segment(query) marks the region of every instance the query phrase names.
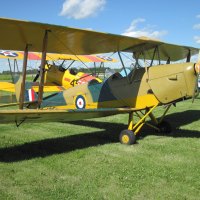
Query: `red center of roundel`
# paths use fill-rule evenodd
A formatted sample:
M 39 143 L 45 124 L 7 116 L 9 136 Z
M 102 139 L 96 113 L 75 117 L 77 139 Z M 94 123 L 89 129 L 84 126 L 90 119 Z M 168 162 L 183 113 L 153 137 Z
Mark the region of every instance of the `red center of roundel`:
M 82 105 L 82 103 L 83 102 L 79 101 L 79 105 Z

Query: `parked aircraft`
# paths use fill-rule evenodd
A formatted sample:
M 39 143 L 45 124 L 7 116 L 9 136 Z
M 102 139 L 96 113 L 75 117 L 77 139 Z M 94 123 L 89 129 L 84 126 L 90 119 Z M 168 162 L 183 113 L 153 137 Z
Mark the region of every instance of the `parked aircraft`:
M 101 80 L 91 73 L 85 73 L 79 70 L 75 69 L 73 64 L 79 63 L 79 65 L 87 63 L 94 63 L 93 67 L 96 68 L 96 63 L 100 63 L 100 65 L 104 65 L 105 62 L 116 62 L 117 60 L 107 56 L 99 55 L 78 55 L 60 54 L 56 54 L 48 53 L 46 57 L 47 62 L 45 66 L 44 85 L 44 92 L 58 92 L 67 89 L 76 85 L 82 84 L 92 80 L 99 82 L 101 82 Z M 16 51 L 0 50 L 0 58 L 8 58 L 8 61 L 10 69 L 10 73 L 12 74 L 11 68 L 12 68 L 10 59 L 14 59 L 14 69 L 18 67 L 17 60 L 22 60 L 25 52 L 20 51 Z M 0 90 L 11 92 L 14 92 L 14 85 L 9 82 L 0 82 Z M 32 60 L 37 61 L 41 59 L 41 53 L 29 52 L 28 55 L 28 60 Z M 39 66 L 37 72 L 33 80 L 34 83 L 33 86 L 34 91 L 38 92 L 38 87 L 39 83 L 35 81 L 38 81 L 40 70 Z M 62 61 L 62 64 L 56 64 L 55 61 Z M 70 63 L 66 63 L 67 60 Z M 52 61 L 54 63 L 49 63 Z
M 16 76 L 15 80 L 16 96 L 19 101 L 19 110 L 0 110 L 1 123 L 9 123 L 14 122 L 18 125 L 23 122 L 32 122 L 57 121 L 64 122 L 125 113 L 129 114 L 128 123 L 128 127 L 119 134 L 120 142 L 124 144 L 132 144 L 136 142 L 136 137 L 142 127 L 145 124 L 161 132 L 168 133 L 172 130 L 170 124 L 164 120 L 165 116 L 172 105 L 180 101 L 193 98 L 198 95 L 197 80 L 200 70 L 200 63 L 194 63 L 190 61 L 192 56 L 199 53 L 199 49 L 186 46 L 181 46 L 147 38 L 135 38 L 124 36 L 97 32 L 54 25 L 8 19 L 0 19 L 1 33 L 0 31 L 1 44 L 0 48 L 5 49 L 24 51 L 24 57 L 22 75 L 21 77 Z M 43 98 L 43 93 L 46 57 L 47 52 L 51 53 L 74 54 L 92 54 L 117 52 L 126 76 L 122 76 L 119 72 L 113 74 L 103 82 L 99 83 L 88 82 L 51 95 Z M 26 83 L 26 72 L 28 56 L 28 51 L 42 52 L 39 88 L 38 96 L 30 89 Z M 129 73 L 126 72 L 126 67 L 120 52 L 130 52 L 135 60 L 133 70 Z M 162 105 L 166 106 L 162 116 L 158 120 L 153 114 L 154 109 Z M 135 115 L 140 119 L 137 121 L 132 120 Z M 145 121 L 149 117 L 151 122 Z M 141 66 L 141 60 L 144 64 L 144 67 Z M 183 61 L 177 63 L 175 61 Z

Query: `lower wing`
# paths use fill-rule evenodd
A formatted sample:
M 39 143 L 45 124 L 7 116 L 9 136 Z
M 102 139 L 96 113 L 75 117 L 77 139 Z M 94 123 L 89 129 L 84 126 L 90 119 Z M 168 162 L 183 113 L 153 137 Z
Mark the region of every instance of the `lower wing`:
M 53 83 L 45 83 L 44 88 L 44 92 L 60 92 L 64 90 L 66 89 L 62 86 L 59 86 Z M 0 82 L 0 91 L 10 92 L 14 93 L 15 91 L 15 87 L 13 83 L 7 82 Z M 39 89 L 38 83 L 34 83 L 35 85 L 31 87 L 33 88 L 35 92 L 38 92 L 38 87 Z
M 15 88 L 13 83 L 7 82 L 0 82 L 0 91 L 13 92 L 14 93 L 15 92 Z
M 95 109 L 75 110 L 58 110 L 54 109 L 50 110 L 39 110 L 35 109 L 19 110 L 0 110 L 0 119 L 1 117 L 0 123 L 14 123 L 14 122 L 19 124 L 22 122 L 32 122 L 30 123 L 37 122 L 35 123 L 42 122 L 64 122 L 81 120 L 85 119 L 103 117 L 117 114 L 128 113 L 132 111 L 134 111 L 134 109 L 128 108 L 119 108 L 109 109 L 105 108 L 107 109 Z

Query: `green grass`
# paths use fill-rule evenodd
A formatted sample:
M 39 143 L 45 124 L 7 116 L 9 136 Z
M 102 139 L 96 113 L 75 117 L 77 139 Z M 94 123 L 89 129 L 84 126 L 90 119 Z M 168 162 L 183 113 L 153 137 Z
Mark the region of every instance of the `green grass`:
M 0 79 L 1 81 L 5 81 L 9 80 L 9 83 L 12 79 L 12 78 L 10 74 L 0 74 Z
M 143 128 L 135 145 L 131 146 L 121 145 L 118 141 L 118 135 L 120 131 L 126 128 L 128 115 L 119 115 L 98 119 L 75 122 L 70 124 L 60 123 L 26 124 L 22 124 L 18 129 L 13 125 L 0 125 L 0 199 L 73 199 L 95 199 L 99 200 L 106 199 L 121 200 L 128 199 L 174 199 L 199 199 L 200 195 L 200 106 L 200 99 L 197 99 L 193 105 L 189 99 L 189 101 L 178 103 L 176 108 L 172 107 L 166 119 L 170 121 L 174 129 L 172 133 L 168 135 L 158 135 L 151 129 L 147 127 Z M 164 111 L 160 108 L 155 113 L 158 117 Z
M 12 82 L 12 78 L 11 74 L 0 74 L 0 81 Z M 34 79 L 35 75 L 36 74 L 28 74 L 27 77 L 26 81 L 27 80 L 28 81 L 32 81 Z

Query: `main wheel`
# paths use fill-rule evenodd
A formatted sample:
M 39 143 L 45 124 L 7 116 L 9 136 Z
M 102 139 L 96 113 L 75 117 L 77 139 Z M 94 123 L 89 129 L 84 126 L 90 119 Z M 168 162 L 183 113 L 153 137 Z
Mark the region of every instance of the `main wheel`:
M 172 132 L 172 128 L 169 122 L 165 121 L 160 122 L 158 125 L 157 125 L 160 130 L 159 132 L 164 133 L 171 133 Z
M 121 131 L 121 132 L 119 136 L 120 143 L 123 144 L 130 145 L 135 143 L 136 141 L 136 135 L 132 132 L 134 131 L 128 130 L 125 130 Z

